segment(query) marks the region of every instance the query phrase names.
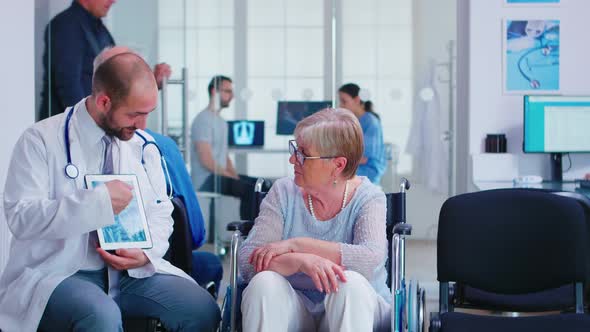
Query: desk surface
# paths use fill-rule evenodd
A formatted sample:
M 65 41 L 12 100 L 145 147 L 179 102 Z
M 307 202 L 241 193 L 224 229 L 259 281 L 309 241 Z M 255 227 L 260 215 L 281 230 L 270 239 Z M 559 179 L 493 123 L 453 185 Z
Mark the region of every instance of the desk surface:
M 579 183 L 573 181 L 557 182 L 545 182 L 534 184 L 516 184 L 511 181 L 480 181 L 474 183 L 476 187 L 480 190 L 487 190 L 507 188 L 525 188 L 548 189 L 558 191 L 564 191 L 581 193 L 590 198 L 590 189 L 580 188 Z

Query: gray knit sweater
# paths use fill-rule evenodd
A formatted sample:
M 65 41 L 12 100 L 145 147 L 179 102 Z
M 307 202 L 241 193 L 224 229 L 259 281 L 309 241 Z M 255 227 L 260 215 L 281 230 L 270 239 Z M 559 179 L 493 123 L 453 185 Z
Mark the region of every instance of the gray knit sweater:
M 356 271 L 366 277 L 377 292 L 389 303 L 391 299 L 386 284 L 385 262 L 387 257 L 386 221 L 386 205 L 384 193 L 364 176 L 362 181 L 348 204 L 332 219 L 324 221 L 316 221 L 311 215 L 299 188 L 291 178 L 283 178 L 275 182 L 261 205 L 260 213 L 248 237 L 241 247 L 239 254 L 239 267 L 242 278 L 248 281 L 255 275 L 254 267 L 247 262 L 253 250 L 268 243 L 296 237 L 307 237 L 340 243 L 342 265 L 348 270 Z M 317 306 L 323 301 L 324 294 L 316 290 L 311 279 L 301 272 L 287 278 L 295 290 L 306 296 L 311 302 L 305 305 L 312 311 L 318 310 Z

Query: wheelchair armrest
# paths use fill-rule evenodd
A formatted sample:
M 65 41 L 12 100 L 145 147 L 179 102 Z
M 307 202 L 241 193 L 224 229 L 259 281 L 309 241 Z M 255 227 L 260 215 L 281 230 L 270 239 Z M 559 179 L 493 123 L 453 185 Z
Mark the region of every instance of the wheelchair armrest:
M 226 228 L 229 231 L 240 231 L 240 232 L 243 236 L 247 236 L 249 232 L 252 228 L 255 222 L 247 220 L 241 220 L 243 221 L 238 221 L 229 223 Z
M 410 224 L 404 223 L 397 223 L 393 228 L 393 234 L 404 235 L 411 235 L 412 230 L 412 226 Z

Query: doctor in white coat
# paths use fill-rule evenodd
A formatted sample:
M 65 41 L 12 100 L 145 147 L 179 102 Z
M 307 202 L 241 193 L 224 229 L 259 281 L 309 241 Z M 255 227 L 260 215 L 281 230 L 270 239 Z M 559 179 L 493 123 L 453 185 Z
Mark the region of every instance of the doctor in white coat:
M 111 57 L 98 67 L 94 76 L 92 94 L 65 112 L 35 124 L 24 132 L 14 148 L 5 188 L 4 204 L 7 223 L 13 235 L 8 264 L 0 280 L 0 330 L 5 331 L 91 331 L 122 331 L 122 317 L 157 317 L 169 331 L 210 331 L 215 329 L 220 319 L 219 309 L 213 298 L 187 275 L 163 259 L 173 227 L 171 216 L 172 205 L 166 195 L 166 185 L 157 149 L 144 149 L 145 166 L 141 164 L 143 142 L 134 132 L 145 128 L 148 114 L 156 107 L 158 94 L 155 80 L 149 67 L 137 54 L 123 53 Z M 133 197 L 130 188 L 121 181 L 113 181 L 93 189 L 85 189 L 84 174 L 110 173 L 137 174 L 154 248 L 118 250 L 111 254 L 97 247 L 95 230 L 114 223 L 114 215 L 124 209 Z M 142 131 L 142 135 L 152 138 Z

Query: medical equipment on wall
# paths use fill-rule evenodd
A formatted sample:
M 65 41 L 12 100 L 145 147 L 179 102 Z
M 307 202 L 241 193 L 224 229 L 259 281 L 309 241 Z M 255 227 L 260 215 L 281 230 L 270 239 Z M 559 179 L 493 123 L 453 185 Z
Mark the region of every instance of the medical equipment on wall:
M 168 169 L 166 160 L 159 147 L 155 141 L 150 141 L 144 136 L 137 131 L 135 132 L 144 142 L 141 149 L 141 163 L 146 173 L 149 182 L 156 197 L 158 196 L 148 171 L 146 169 L 144 156 L 146 148 L 152 146 L 156 148 L 160 156 L 161 165 L 164 171 L 164 175 L 166 184 L 166 191 L 167 199 L 170 200 L 173 196 L 173 192 L 171 178 Z M 72 107 L 67 115 L 64 128 L 64 137 L 67 162 L 64 171 L 67 178 L 76 179 L 79 175 L 79 170 L 76 165 L 72 162 L 70 141 L 69 136 L 69 125 L 76 108 Z M 157 203 L 161 203 L 163 201 L 158 198 Z

